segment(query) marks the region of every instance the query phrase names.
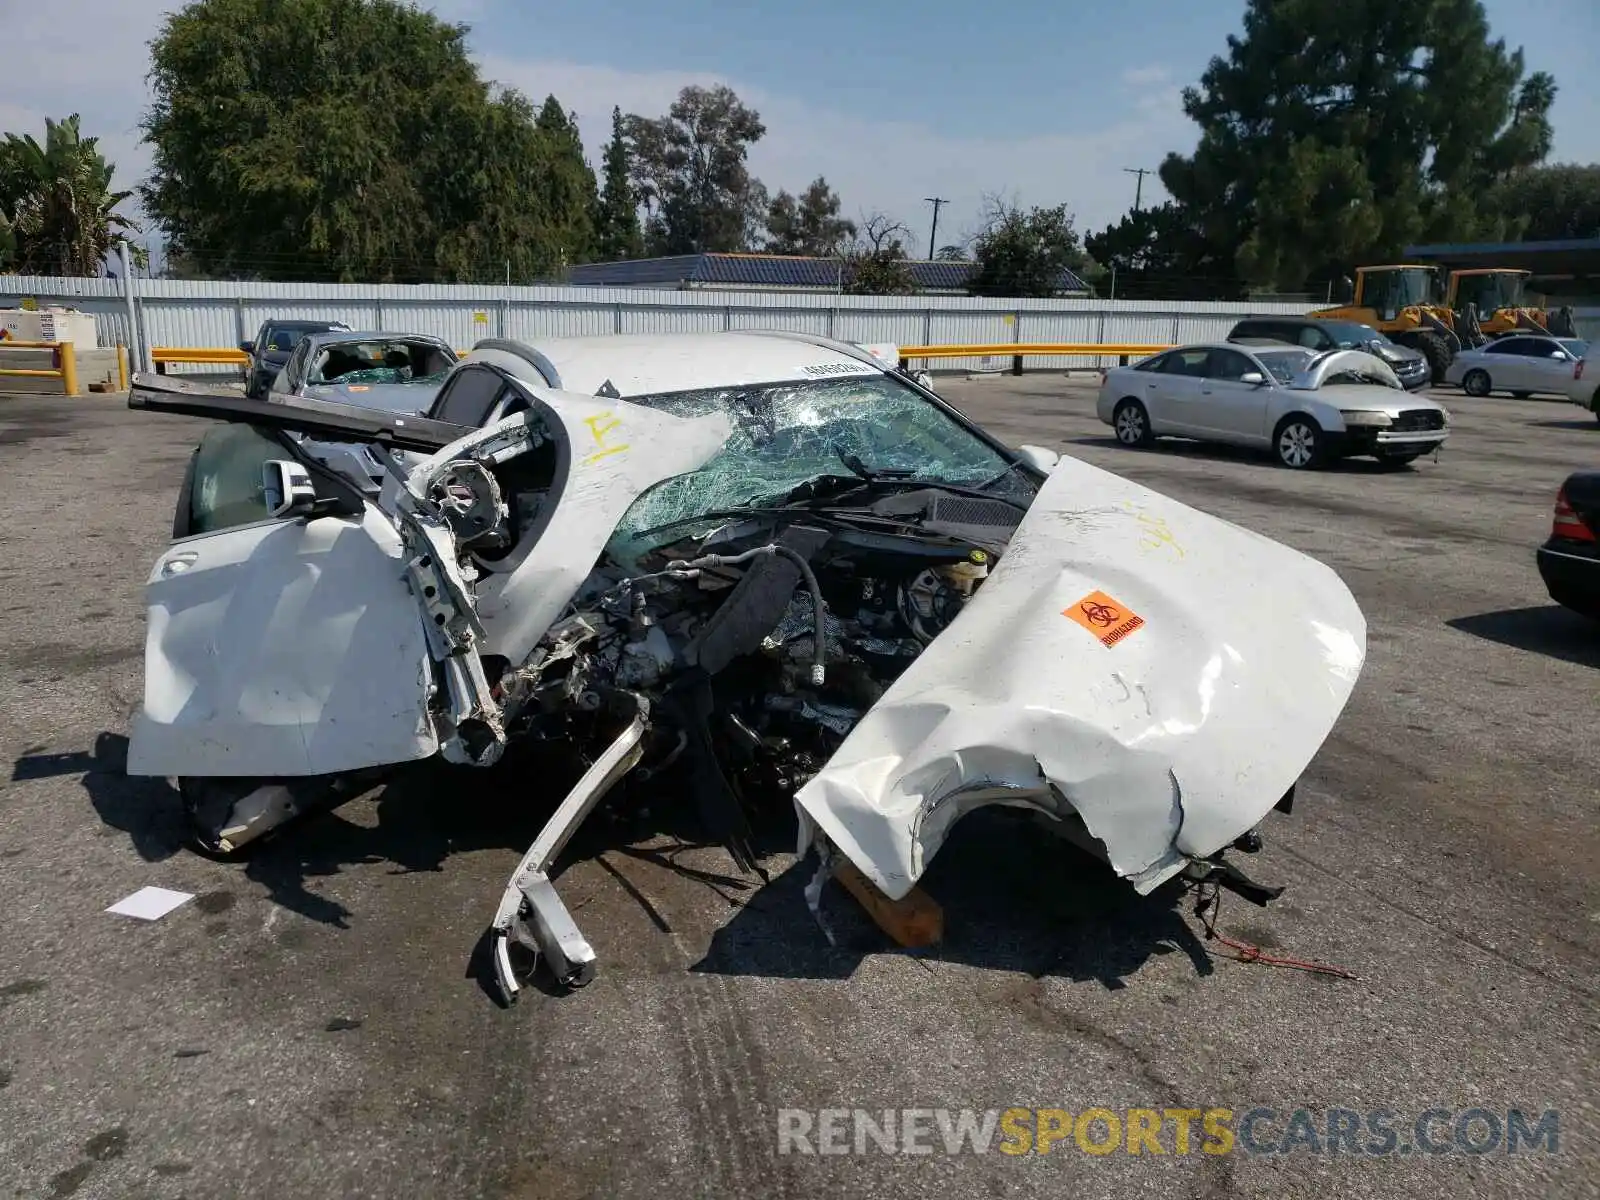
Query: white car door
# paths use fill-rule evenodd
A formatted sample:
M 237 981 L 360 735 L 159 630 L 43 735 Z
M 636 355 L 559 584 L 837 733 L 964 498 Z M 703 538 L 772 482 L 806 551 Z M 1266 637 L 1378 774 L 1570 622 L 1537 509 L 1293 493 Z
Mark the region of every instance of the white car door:
M 1535 373 L 1534 359 L 1530 356 L 1535 347 L 1533 340 L 1525 337 L 1512 336 L 1493 343 L 1487 348 L 1488 368 L 1493 389 L 1497 391 L 1515 391 L 1530 390 L 1534 385 L 1529 381 Z
M 1528 385 L 1530 390 L 1543 394 L 1547 393 L 1564 395 L 1573 370 L 1574 360 L 1556 341 L 1535 342 L 1539 353 L 1527 360 Z
M 186 478 L 173 540 L 148 577 L 144 699 L 132 723 L 128 773 L 161 776 L 280 776 L 317 775 L 429 757 L 438 747 L 426 705 L 431 669 L 421 611 L 404 584 L 400 539 L 389 517 L 351 495 L 342 515 L 272 519 L 262 494 L 261 468 L 268 460 L 293 458 L 285 442 L 247 425 L 217 425 L 208 430 Z M 318 495 L 334 495 L 338 487 L 317 476 Z

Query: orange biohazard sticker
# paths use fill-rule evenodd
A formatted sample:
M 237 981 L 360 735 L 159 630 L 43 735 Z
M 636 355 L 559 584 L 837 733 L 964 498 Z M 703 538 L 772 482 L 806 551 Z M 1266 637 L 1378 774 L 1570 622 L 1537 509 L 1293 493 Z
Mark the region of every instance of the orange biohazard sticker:
M 1094 591 L 1063 611 L 1063 615 L 1071 619 L 1096 637 L 1107 647 L 1112 647 L 1144 625 L 1143 619 L 1102 591 Z

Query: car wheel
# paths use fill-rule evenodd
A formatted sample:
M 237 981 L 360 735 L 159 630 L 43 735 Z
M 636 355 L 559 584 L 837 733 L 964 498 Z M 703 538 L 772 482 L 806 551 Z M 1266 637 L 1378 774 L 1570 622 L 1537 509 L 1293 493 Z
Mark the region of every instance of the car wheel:
M 1113 427 L 1117 438 L 1123 445 L 1133 447 L 1147 447 L 1155 441 L 1145 407 L 1138 400 L 1124 400 L 1117 405 L 1113 414 Z
M 1326 456 L 1326 437 L 1318 424 L 1311 417 L 1295 414 L 1284 418 L 1278 425 L 1273 438 L 1274 452 L 1280 464 L 1291 469 L 1304 470 L 1320 465 Z
M 1483 397 L 1488 396 L 1491 390 L 1491 381 L 1489 375 L 1481 369 L 1475 369 L 1468 372 L 1464 377 L 1462 382 L 1463 390 L 1469 395 L 1476 397 Z

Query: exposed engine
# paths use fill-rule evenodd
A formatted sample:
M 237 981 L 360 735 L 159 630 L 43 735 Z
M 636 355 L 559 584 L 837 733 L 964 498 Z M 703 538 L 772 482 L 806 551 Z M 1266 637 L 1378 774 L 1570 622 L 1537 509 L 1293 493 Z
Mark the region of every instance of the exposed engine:
M 531 735 L 579 742 L 608 735 L 616 721 L 606 719 L 620 694 L 647 698 L 651 715 L 635 782 L 679 768 L 709 827 L 744 867 L 753 867 L 748 818 L 759 806 L 782 805 L 826 762 L 862 715 L 926 646 L 949 626 L 998 560 L 1026 508 L 1016 501 L 892 479 L 861 479 L 747 518 L 699 522 L 711 532 L 656 544 L 633 561 L 631 572 L 607 555 L 524 664 L 484 663 L 508 741 Z M 506 552 L 539 508 L 538 477 L 502 478 L 479 463 L 462 462 L 439 473 L 432 494 L 461 551 L 460 576 L 471 588 L 489 554 Z
M 567 721 L 572 712 L 598 712 L 610 691 L 639 692 L 652 698 L 655 717 L 648 751 L 632 778 L 645 780 L 676 764 L 685 768 L 709 825 L 744 865 L 752 865 L 745 814 L 749 807 L 787 801 L 825 762 L 857 721 L 919 653 L 954 620 L 994 563 L 1008 524 L 987 528 L 986 546 L 914 529 L 891 533 L 819 528 L 798 511 L 796 522 L 728 539 L 687 540 L 654 551 L 649 571 L 629 577 L 606 563 L 525 666 L 501 676 L 497 690 L 512 736 L 544 721 Z M 995 501 L 989 514 L 1013 526 L 1021 510 Z

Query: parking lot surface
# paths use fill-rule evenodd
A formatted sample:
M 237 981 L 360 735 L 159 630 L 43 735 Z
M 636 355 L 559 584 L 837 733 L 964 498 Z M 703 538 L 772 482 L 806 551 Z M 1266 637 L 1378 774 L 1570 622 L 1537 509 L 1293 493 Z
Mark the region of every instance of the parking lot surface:
M 1600 427 L 1569 405 L 1443 396 L 1457 422 L 1442 458 L 1388 473 L 1359 460 L 1319 473 L 1289 473 L 1260 456 L 1187 444 L 1125 451 L 1094 418 L 1091 386 L 1045 375 L 940 383 L 941 391 L 1011 442 L 1041 442 L 1318 556 L 1347 580 L 1369 620 L 1368 663 L 1349 708 L 1247 870 L 1288 891 L 1266 910 L 1227 897 L 1218 928 L 1235 939 L 1354 972 L 1354 981 L 1227 959 L 1175 888 L 1144 899 L 1068 847 L 980 817 L 955 833 L 924 881 L 946 912 L 946 940 L 934 954 L 900 953 L 833 886 L 824 900 L 843 932 L 831 948 L 810 918 L 780 829 L 767 883 L 745 877 L 672 806 L 595 818 L 563 859 L 560 889 L 601 957 L 597 981 L 571 996 L 532 989 L 505 1011 L 480 987 L 479 941 L 507 876 L 563 787 L 544 767 L 519 762 L 490 774 L 429 768 L 289 830 L 241 863 L 210 862 L 184 848 L 176 795 L 165 783 L 121 774 L 128 717 L 141 696 L 144 577 L 167 536 L 183 463 L 199 423 L 126 411 L 119 399 L 0 398 L 5 611 L 0 655 L 0 980 L 0 1195 L 25 1197 L 600 1196 L 1589 1196 L 1600 1195 L 1600 735 L 1600 627 L 1548 605 L 1532 561 L 1564 474 L 1600 463 Z M 1395 1110 L 1400 1128 L 1427 1108 L 1559 1111 L 1556 1152 L 1337 1153 L 1233 1154 L 1085 1154 L 1069 1137 L 1046 1154 L 778 1154 L 779 1109 L 1273 1108 L 1256 1142 L 1282 1141 L 1292 1109 Z M 102 911 L 145 884 L 196 893 L 196 899 L 148 925 Z

